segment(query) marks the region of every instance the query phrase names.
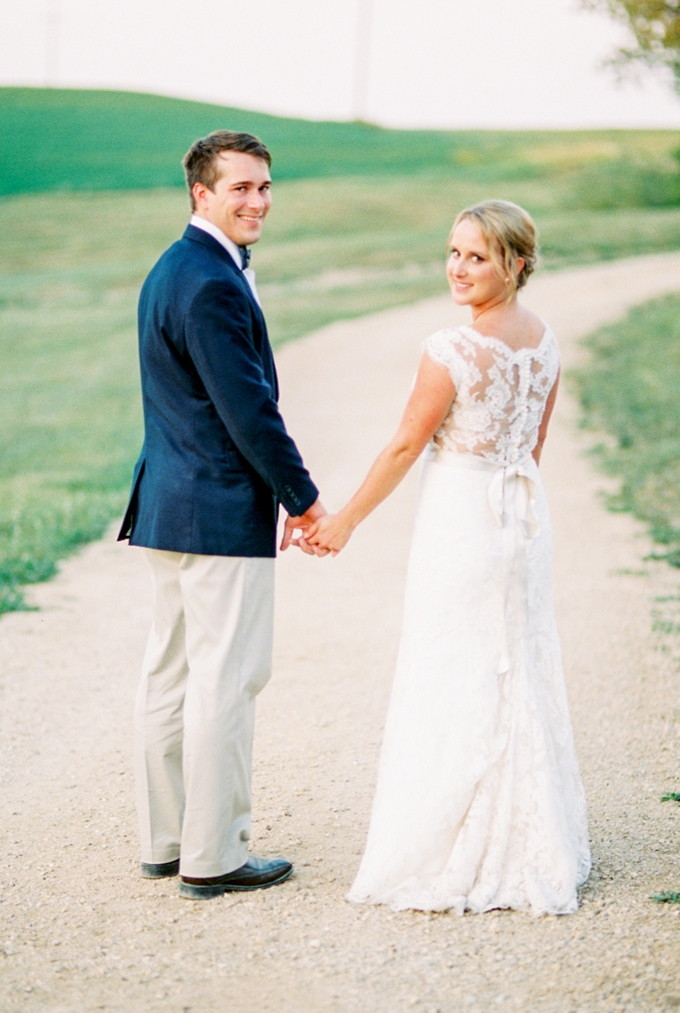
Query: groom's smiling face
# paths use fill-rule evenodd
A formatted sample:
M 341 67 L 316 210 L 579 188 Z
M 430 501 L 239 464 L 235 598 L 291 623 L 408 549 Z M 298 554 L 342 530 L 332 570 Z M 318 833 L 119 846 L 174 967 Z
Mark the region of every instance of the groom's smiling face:
M 202 183 L 195 183 L 193 190 L 195 213 L 217 226 L 227 237 L 240 246 L 247 246 L 259 241 L 263 223 L 271 205 L 271 179 L 268 165 L 264 160 L 246 153 L 225 150 L 215 157 L 220 174 L 212 190 Z

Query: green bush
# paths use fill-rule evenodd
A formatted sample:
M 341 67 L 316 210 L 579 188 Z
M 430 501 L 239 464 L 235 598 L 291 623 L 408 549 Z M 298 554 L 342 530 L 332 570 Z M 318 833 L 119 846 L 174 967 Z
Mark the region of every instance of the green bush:
M 629 158 L 621 158 L 588 166 L 576 178 L 569 200 L 574 206 L 597 210 L 607 210 L 650 207 L 671 207 L 680 206 L 680 167 L 670 165 L 666 167 L 641 163 Z

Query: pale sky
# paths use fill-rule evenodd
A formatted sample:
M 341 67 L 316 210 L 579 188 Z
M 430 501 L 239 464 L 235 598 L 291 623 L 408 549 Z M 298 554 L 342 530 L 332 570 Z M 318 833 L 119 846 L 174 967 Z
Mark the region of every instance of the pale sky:
M 680 127 L 680 100 L 664 82 L 645 73 L 642 85 L 620 84 L 598 65 L 623 38 L 622 29 L 606 18 L 581 11 L 577 0 L 114 0 L 0 0 L 0 85 L 45 85 L 144 91 L 311 119 L 350 119 L 356 116 L 394 127 L 483 128 Z M 366 61 L 368 76 L 357 90 L 357 69 Z

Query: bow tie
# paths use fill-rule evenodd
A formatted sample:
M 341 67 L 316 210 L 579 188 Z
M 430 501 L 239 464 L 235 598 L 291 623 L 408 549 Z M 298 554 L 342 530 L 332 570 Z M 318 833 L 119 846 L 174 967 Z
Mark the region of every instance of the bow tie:
M 240 254 L 241 254 L 242 270 L 244 270 L 248 267 L 250 260 L 251 254 L 251 250 L 244 246 L 239 246 Z

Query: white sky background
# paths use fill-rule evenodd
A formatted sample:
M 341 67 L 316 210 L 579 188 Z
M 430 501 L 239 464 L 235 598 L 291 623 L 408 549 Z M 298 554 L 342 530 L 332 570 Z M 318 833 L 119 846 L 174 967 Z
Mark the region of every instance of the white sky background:
M 606 18 L 579 10 L 578 0 L 114 0 L 0 0 L 0 85 L 52 85 L 145 91 L 312 119 L 350 119 L 357 115 L 388 126 L 459 128 L 680 127 L 680 100 L 665 83 L 645 72 L 641 84 L 617 85 L 611 73 L 598 65 L 625 37 L 621 28 Z M 371 58 L 364 103 L 356 98 L 356 59 L 369 42 Z M 370 36 L 362 27 L 362 11 L 371 13 Z

